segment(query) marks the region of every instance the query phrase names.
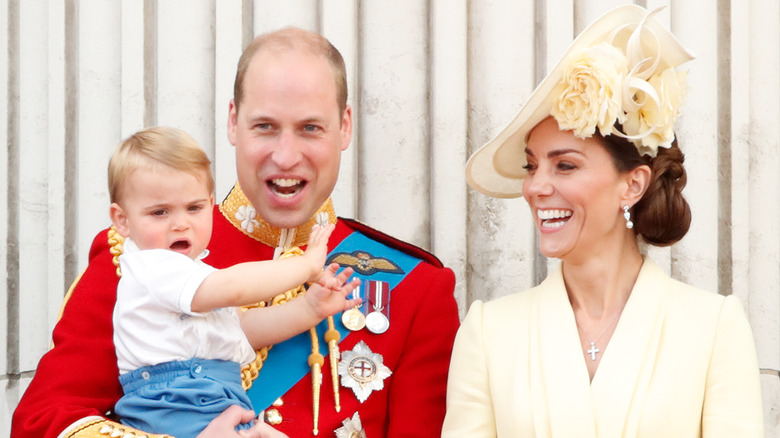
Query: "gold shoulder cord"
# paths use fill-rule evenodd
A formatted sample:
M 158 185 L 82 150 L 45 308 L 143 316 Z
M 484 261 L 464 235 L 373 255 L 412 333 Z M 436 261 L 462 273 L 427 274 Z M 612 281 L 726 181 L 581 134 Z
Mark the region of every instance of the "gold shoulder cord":
M 110 252 L 112 255 L 112 261 L 116 268 L 117 276 L 121 278 L 121 272 L 119 260 L 119 256 L 122 254 L 123 248 L 124 238 L 112 225 L 108 231 L 108 240 L 110 247 Z
M 272 346 L 266 346 L 256 351 L 256 357 L 254 361 L 242 367 L 241 373 L 242 381 L 242 387 L 247 391 L 259 374 L 259 372 Z M 243 309 L 246 310 L 253 308 L 264 307 L 271 305 L 278 305 L 286 303 L 299 295 L 306 289 L 301 285 L 276 296 L 271 300 L 270 304 L 266 302 L 261 302 L 251 306 L 244 306 Z M 303 251 L 297 247 L 293 247 L 283 252 L 279 259 L 295 256 L 302 255 Z
M 95 418 L 95 419 L 82 422 L 67 433 L 64 438 L 96 438 L 119 437 L 154 438 L 174 438 L 171 436 L 162 434 L 148 434 L 140 430 L 103 418 Z M 124 239 L 112 226 L 108 232 L 108 240 L 113 263 L 116 267 L 117 276 L 121 278 L 121 273 L 118 259 L 122 252 Z

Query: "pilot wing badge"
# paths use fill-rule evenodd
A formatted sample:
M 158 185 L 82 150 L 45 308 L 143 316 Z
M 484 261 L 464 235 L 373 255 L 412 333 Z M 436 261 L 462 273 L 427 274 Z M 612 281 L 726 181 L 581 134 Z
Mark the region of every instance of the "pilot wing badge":
M 330 263 L 337 263 L 342 267 L 352 267 L 356 274 L 369 276 L 379 272 L 398 274 L 403 274 L 404 272 L 397 264 L 387 258 L 375 257 L 371 254 L 365 251 L 357 250 L 350 253 L 341 252 L 332 254 L 328 259 L 326 265 Z

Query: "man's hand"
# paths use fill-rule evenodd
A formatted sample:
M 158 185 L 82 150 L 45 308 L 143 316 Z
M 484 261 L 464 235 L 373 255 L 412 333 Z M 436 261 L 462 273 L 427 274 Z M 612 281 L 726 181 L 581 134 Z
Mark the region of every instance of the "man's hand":
M 240 431 L 239 434 L 242 438 L 288 438 L 288 436 L 282 432 L 278 431 L 269 425 L 264 422 L 258 421 L 252 428 L 248 430 Z
M 285 434 L 274 429 L 269 425 L 263 422 L 259 421 L 250 429 L 237 432 L 235 428 L 238 424 L 251 422 L 255 416 L 254 412 L 250 410 L 246 410 L 237 405 L 232 405 L 211 421 L 207 427 L 199 434 L 197 438 L 270 438 L 289 438 Z

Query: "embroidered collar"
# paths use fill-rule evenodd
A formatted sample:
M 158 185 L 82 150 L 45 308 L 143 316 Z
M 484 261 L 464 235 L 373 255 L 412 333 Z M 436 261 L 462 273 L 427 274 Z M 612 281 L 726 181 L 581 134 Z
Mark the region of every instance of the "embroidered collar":
M 306 245 L 312 227 L 317 224 L 316 219 L 323 212 L 327 217 L 329 223 L 335 223 L 337 218 L 330 198 L 329 197 L 316 213 L 305 223 L 295 229 L 283 229 L 270 225 L 260 217 L 240 187 L 238 181 L 219 207 L 220 211 L 226 219 L 238 229 L 250 237 L 272 247 L 280 247 L 287 248 Z

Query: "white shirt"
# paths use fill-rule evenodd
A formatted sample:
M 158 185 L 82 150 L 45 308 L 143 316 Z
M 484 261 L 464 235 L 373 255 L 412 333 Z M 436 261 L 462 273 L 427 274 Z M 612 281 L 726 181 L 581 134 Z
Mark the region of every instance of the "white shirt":
M 163 249 L 141 250 L 128 237 L 124 242 L 123 253 L 119 258 L 122 275 L 117 288 L 117 298 L 113 316 L 115 346 L 120 374 L 124 374 L 140 367 L 178 360 L 187 360 L 193 358 L 229 360 L 245 365 L 255 358 L 255 353 L 240 326 L 236 309 L 232 307 L 214 310 L 206 313 L 192 312 L 191 305 L 194 294 L 204 279 L 216 269 L 199 260 L 193 260 L 182 254 Z

